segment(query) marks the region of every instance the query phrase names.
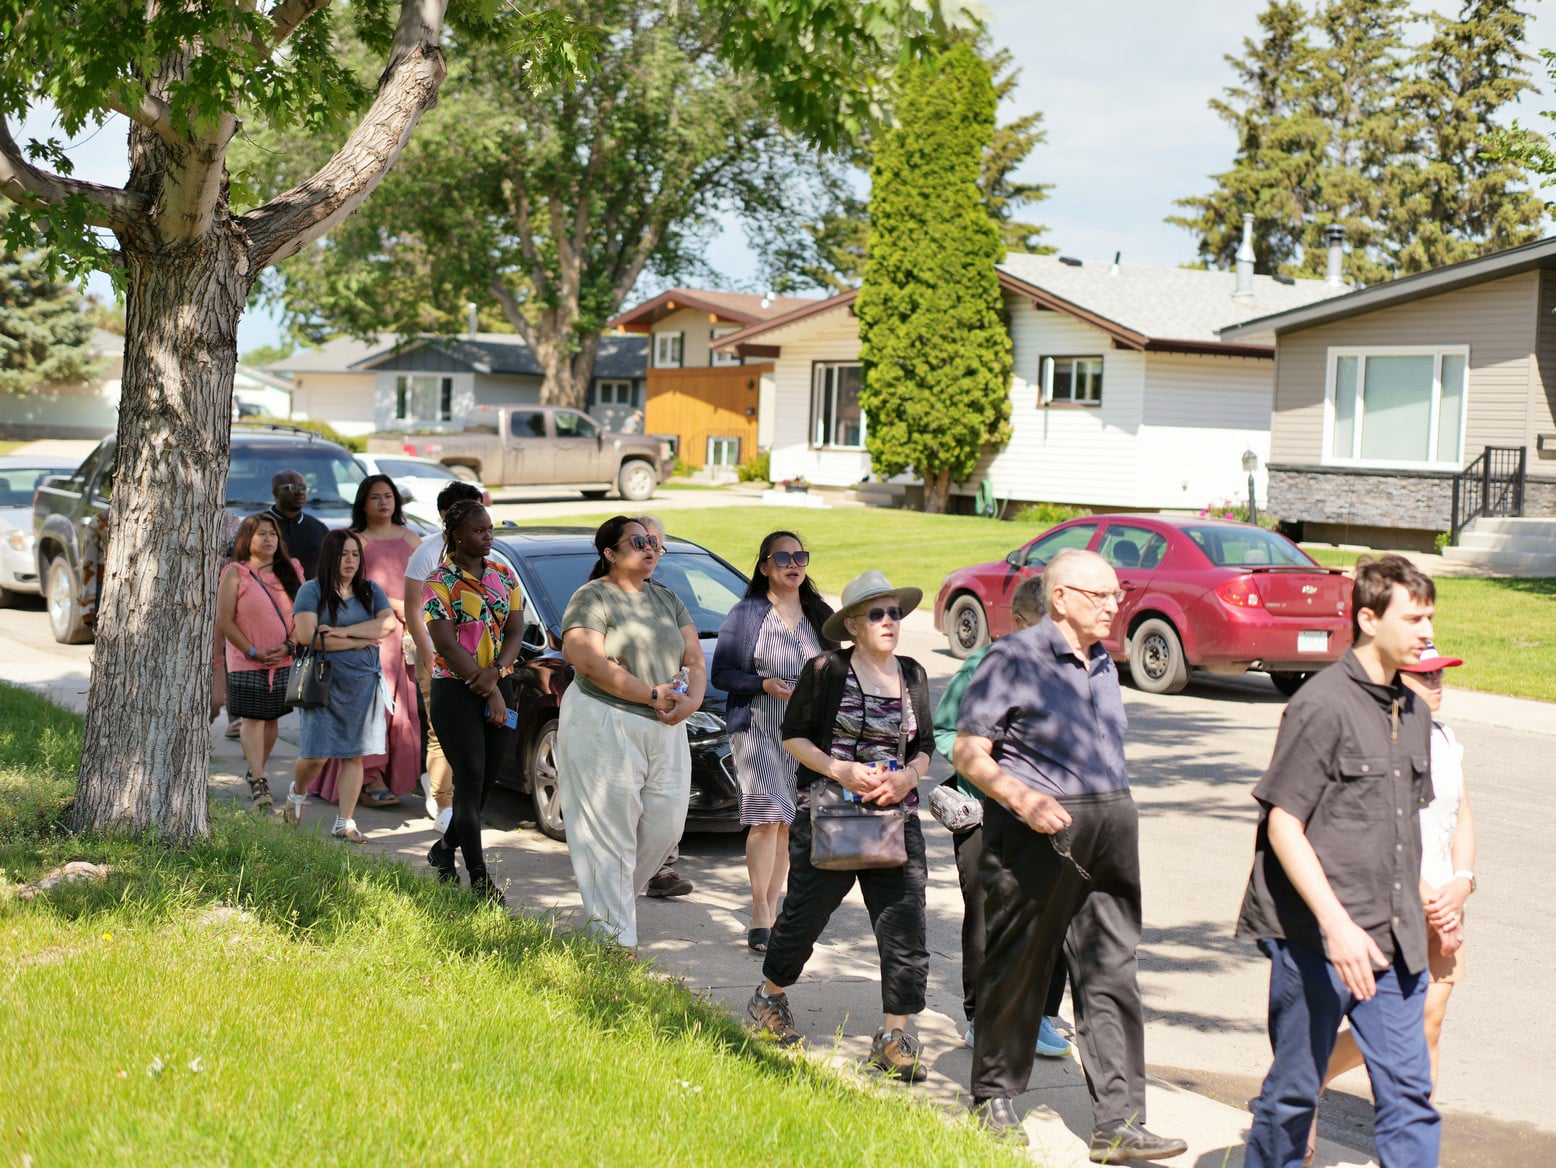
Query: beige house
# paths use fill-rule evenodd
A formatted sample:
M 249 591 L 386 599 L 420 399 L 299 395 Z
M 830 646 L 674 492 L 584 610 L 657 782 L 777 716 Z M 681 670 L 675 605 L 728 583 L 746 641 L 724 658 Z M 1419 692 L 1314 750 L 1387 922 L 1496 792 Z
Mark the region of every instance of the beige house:
M 1276 366 L 1268 489 L 1270 508 L 1284 520 L 1301 525 L 1304 537 L 1429 548 L 1438 534 L 1479 515 L 1556 516 L 1556 237 L 1222 329 L 1220 337 L 1232 342 L 1259 332 L 1276 334 Z

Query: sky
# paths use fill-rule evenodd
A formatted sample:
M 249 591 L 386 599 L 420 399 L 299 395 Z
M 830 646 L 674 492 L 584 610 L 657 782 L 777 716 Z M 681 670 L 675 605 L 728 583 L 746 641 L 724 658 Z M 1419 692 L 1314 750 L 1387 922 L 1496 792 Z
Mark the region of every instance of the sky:
M 1010 49 L 1022 72 L 1019 86 L 1000 111 L 1002 121 L 1040 109 L 1049 139 L 1032 153 L 1018 177 L 1055 184 L 1048 199 L 1022 215 L 1049 228 L 1043 241 L 1084 259 L 1108 259 L 1120 251 L 1124 263 L 1174 266 L 1194 259 L 1194 240 L 1187 231 L 1164 223 L 1176 199 L 1210 190 L 1210 175 L 1230 166 L 1234 144 L 1231 132 L 1207 106 L 1233 78 L 1224 54 L 1241 54 L 1243 38 L 1255 34 L 1263 0 L 1101 0 L 1063 4 L 1048 0 L 986 0 L 994 42 Z M 86 136 L 73 153 L 80 177 L 121 184 L 126 174 L 123 121 Z M 731 223 L 710 245 L 708 261 L 735 285 L 755 291 L 756 263 L 737 225 Z M 1524 8 L 1532 14 L 1526 48 L 1556 47 L 1556 0 L 1525 0 Z M 280 341 L 279 323 L 268 314 L 251 308 L 239 328 L 239 352 Z M 1556 108 L 1556 96 L 1534 92 L 1508 110 L 1527 124 L 1536 124 L 1536 111 Z M 1417 0 L 1417 12 L 1458 7 L 1447 0 Z M 47 121 L 24 122 L 23 132 L 45 133 Z

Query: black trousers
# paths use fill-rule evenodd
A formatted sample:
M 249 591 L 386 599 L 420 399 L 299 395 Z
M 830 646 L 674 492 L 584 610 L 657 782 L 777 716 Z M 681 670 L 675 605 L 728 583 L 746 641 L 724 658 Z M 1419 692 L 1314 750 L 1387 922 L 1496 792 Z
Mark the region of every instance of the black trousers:
M 512 732 L 505 726 L 494 726 L 486 719 L 487 699 L 476 694 L 458 679 L 433 678 L 430 684 L 430 718 L 453 774 L 452 818 L 443 838 L 445 848 L 462 850 L 467 871 L 472 880 L 486 875 L 481 840 L 481 814 L 487 795 L 501 772 L 506 753 L 512 750 Z M 501 686 L 505 701 L 511 706 L 512 685 L 506 679 Z
M 986 956 L 977 987 L 978 1015 L 970 1092 L 977 1099 L 1014 1096 L 1027 1089 L 1042 1012 L 1042 997 L 1062 948 L 1071 976 L 1076 1030 L 1096 1127 L 1128 1120 L 1145 1121 L 1144 1022 L 1137 977 L 1137 949 L 1142 930 L 1137 809 L 1128 791 L 1060 799 L 1074 821 L 1061 838 L 1090 879 L 1084 881 L 1071 863 L 1058 855 L 1049 837 L 1033 831 L 995 800 L 986 801 L 982 866 L 987 932 Z
M 964 909 L 961 937 L 962 947 L 962 982 L 964 994 L 964 1015 L 969 1022 L 975 1018 L 977 981 L 984 961 L 986 943 L 985 898 L 979 870 L 983 849 L 983 829 L 981 824 L 968 831 L 953 833 L 953 845 Z M 1061 1008 L 1067 977 L 1062 954 L 1055 964 L 1049 983 L 1043 1011 L 1045 1016 L 1056 1016 Z
M 797 816 L 790 828 L 790 872 L 782 912 L 773 930 L 763 966 L 763 977 L 784 989 L 797 982 L 828 921 L 857 880 L 875 933 L 881 962 L 882 1013 L 909 1015 L 924 1011 L 929 961 L 926 936 L 926 898 L 927 868 L 924 842 L 917 814 L 908 815 L 905 830 L 907 863 L 899 868 L 852 871 L 817 870 L 810 862 L 812 827 L 807 814 Z

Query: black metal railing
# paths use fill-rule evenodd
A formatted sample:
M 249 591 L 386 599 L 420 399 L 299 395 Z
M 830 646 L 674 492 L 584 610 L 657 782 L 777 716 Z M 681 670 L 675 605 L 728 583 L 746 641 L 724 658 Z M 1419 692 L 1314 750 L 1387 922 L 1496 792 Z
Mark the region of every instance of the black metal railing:
M 1527 462 L 1527 447 L 1488 447 L 1464 469 L 1454 476 L 1450 543 L 1457 544 L 1462 529 L 1475 519 L 1484 516 L 1519 516 L 1523 515 Z

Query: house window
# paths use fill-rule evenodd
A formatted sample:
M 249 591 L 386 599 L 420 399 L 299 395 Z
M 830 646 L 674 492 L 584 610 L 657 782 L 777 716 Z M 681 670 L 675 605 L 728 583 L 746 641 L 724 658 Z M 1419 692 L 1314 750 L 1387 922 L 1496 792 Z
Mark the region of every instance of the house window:
M 628 407 L 637 406 L 633 382 L 629 381 L 601 380 L 596 383 L 596 404 L 600 406 L 618 405 Z
M 715 466 L 734 467 L 740 463 L 740 438 L 731 436 L 709 436 L 706 441 L 706 466 Z
M 683 363 L 683 353 L 684 333 L 678 332 L 660 332 L 654 334 L 654 364 L 656 368 L 680 368 Z
M 710 348 L 709 363 L 713 366 L 729 366 L 742 364 L 742 358 L 738 352 L 731 350 L 714 350 Z M 713 327 L 709 333 L 710 345 L 714 342 L 739 330 L 733 326 Z
M 448 422 L 452 420 L 453 379 L 448 377 L 403 375 L 396 378 L 396 420 L 408 422 Z
M 858 363 L 842 364 L 818 363 L 814 368 L 812 422 L 812 443 L 818 447 L 863 448 L 865 440 L 865 419 L 860 406 L 859 397 L 862 381 L 862 369 Z
M 1079 356 L 1075 357 L 1044 357 L 1039 365 L 1043 404 L 1074 404 L 1092 406 L 1101 405 L 1103 366 L 1103 359 L 1099 356 Z
M 1326 402 L 1326 462 L 1402 467 L 1432 467 L 1458 469 L 1462 467 L 1468 349 L 1459 346 L 1434 349 L 1391 347 L 1329 350 Z

